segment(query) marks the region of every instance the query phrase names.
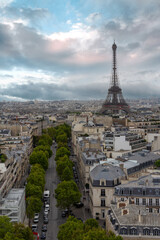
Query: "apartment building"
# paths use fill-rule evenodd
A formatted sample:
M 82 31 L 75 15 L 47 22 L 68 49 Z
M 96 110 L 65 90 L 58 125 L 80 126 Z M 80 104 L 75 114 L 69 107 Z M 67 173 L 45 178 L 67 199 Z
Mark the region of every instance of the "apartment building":
M 24 221 L 26 211 L 25 196 L 25 188 L 22 189 L 14 188 L 12 189 L 11 189 L 5 198 L 6 199 L 0 199 L 0 216 L 8 216 L 11 220 L 11 222 L 19 222 L 23 223 Z
M 160 239 L 160 178 L 160 173 L 153 173 L 146 176 L 141 177 L 137 180 L 131 181 L 125 184 L 120 185 L 115 187 L 114 200 L 109 211 L 107 216 L 106 214 L 106 222 L 107 230 L 111 230 L 118 234 L 122 235 L 125 240 L 132 239 Z
M 109 208 L 112 201 L 114 191 L 114 187 L 120 184 L 121 184 L 121 180 L 126 178 L 126 175 L 123 170 L 119 167 L 113 166 L 109 164 L 104 163 L 96 166 L 92 168 L 90 172 L 89 183 L 89 201 L 90 205 L 89 205 L 93 218 L 100 219 L 105 219 L 106 214 L 107 212 L 108 207 Z

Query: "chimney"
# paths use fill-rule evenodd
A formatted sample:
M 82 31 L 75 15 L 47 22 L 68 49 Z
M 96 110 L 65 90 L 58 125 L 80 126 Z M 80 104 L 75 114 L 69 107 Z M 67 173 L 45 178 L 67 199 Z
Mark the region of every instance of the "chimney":
M 124 164 L 122 163 L 121 162 L 119 166 L 123 171 L 124 167 Z
M 148 179 L 146 179 L 146 186 L 148 186 Z

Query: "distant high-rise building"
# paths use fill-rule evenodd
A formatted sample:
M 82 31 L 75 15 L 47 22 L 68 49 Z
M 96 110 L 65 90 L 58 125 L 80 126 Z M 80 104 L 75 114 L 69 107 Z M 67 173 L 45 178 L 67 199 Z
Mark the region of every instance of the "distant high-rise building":
M 122 90 L 119 86 L 118 80 L 116 58 L 116 52 L 117 46 L 114 41 L 114 44 L 112 45 L 113 55 L 113 61 L 112 76 L 111 85 L 109 89 L 108 90 L 108 94 L 106 99 L 102 106 L 101 113 L 103 114 L 114 113 L 118 113 L 121 111 L 129 112 L 129 106 L 124 99 L 122 94 Z

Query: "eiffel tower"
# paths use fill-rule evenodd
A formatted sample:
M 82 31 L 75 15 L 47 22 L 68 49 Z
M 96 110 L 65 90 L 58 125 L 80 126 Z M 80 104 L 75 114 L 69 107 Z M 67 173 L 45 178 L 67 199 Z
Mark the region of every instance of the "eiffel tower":
M 117 113 L 121 113 L 119 112 L 123 111 L 127 113 L 129 112 L 129 106 L 124 99 L 122 94 L 122 90 L 119 86 L 118 79 L 116 61 L 116 52 L 117 46 L 114 41 L 114 44 L 112 45 L 113 55 L 113 59 L 112 76 L 111 85 L 109 89 L 108 90 L 108 94 L 106 99 L 102 106 L 101 113 L 104 114 L 113 113 L 111 114 Z

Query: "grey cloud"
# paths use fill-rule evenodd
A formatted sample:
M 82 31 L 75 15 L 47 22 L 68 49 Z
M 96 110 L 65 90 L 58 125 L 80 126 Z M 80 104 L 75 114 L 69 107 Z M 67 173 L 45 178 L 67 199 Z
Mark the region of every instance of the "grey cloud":
M 140 43 L 138 42 L 132 42 L 134 43 L 129 43 L 128 45 L 128 49 L 131 50 L 135 49 L 139 47 L 140 47 Z
M 20 18 L 24 19 L 29 20 L 29 22 L 36 24 L 39 22 L 37 21 L 45 20 L 43 19 L 50 15 L 47 9 L 41 8 L 31 9 L 33 8 L 27 8 L 21 7 L 23 8 L 17 8 L 9 6 L 9 7 L 4 8 L 2 14 L 7 17 L 14 20 L 15 19 Z

